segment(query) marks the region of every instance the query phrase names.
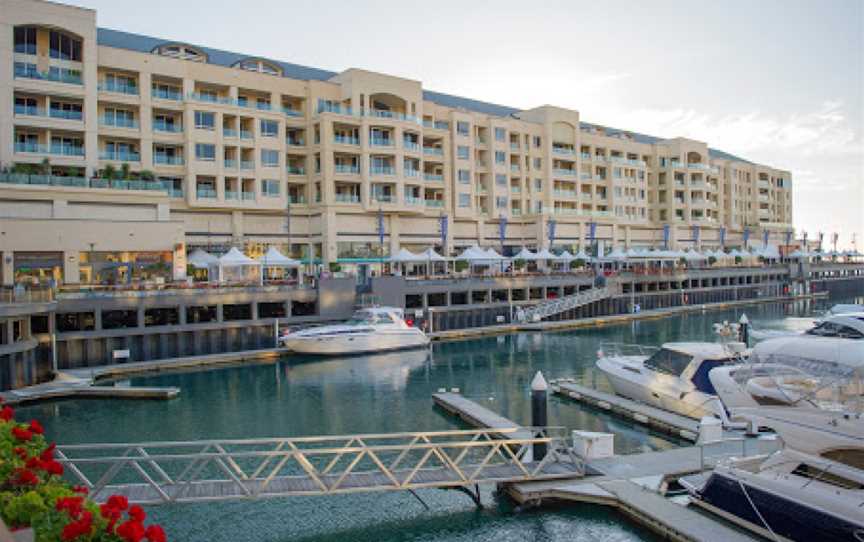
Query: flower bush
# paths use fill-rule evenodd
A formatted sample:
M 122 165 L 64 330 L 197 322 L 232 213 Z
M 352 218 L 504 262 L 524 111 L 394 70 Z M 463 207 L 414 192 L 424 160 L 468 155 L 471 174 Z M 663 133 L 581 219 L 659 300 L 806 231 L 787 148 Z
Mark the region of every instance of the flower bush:
M 0 516 L 12 531 L 32 527 L 37 542 L 166 542 L 165 532 L 159 525 L 145 526 L 146 512 L 138 505 L 130 505 L 125 497 L 116 495 L 110 497 L 106 503 L 98 505 L 87 497 L 87 488 L 79 486 L 72 486 L 62 478 L 63 466 L 54 459 L 55 444 L 46 442 L 42 425 L 36 419 L 26 423 L 15 422 L 13 408 L 4 405 L 0 411 Z

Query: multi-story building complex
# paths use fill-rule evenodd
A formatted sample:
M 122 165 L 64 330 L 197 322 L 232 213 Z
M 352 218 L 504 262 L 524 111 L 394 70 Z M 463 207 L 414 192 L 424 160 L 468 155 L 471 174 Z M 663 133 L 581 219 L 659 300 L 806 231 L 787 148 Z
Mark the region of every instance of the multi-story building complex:
M 16 275 L 46 275 L 68 283 L 95 281 L 106 268 L 135 274 L 173 265 L 175 278 L 184 275 L 188 248 L 236 245 L 254 254 L 273 244 L 294 255 L 327 262 L 355 262 L 405 247 L 412 251 L 432 246 L 451 254 L 471 244 L 500 246 L 502 229 L 506 250 L 550 245 L 583 246 L 588 238 L 609 244 L 684 246 L 688 243 L 740 245 L 747 234 L 756 242 L 767 229 L 777 245 L 792 223 L 791 173 L 756 164 L 710 148 L 703 142 L 683 138 L 663 139 L 582 122 L 579 112 L 546 105 L 525 111 L 424 90 L 421 82 L 357 69 L 337 73 L 97 27 L 95 11 L 36 0 L 0 0 L 0 162 L 4 169 L 0 186 L 0 244 L 3 284 L 10 284 Z

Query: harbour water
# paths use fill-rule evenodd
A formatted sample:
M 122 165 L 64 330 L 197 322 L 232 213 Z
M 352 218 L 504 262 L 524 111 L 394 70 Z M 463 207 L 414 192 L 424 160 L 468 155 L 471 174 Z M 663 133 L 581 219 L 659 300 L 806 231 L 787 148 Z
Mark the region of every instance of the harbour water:
M 460 428 L 460 424 L 432 406 L 431 394 L 440 388 L 459 388 L 465 395 L 518 422 L 528 424 L 530 417 L 529 381 L 539 369 L 549 378 L 571 376 L 591 385 L 606 386 L 592 367 L 603 341 L 650 345 L 679 340 L 714 340 L 712 326 L 717 321 L 739 319 L 742 309 L 731 311 L 710 311 L 599 328 L 550 333 L 528 333 L 435 344 L 429 353 L 418 351 L 372 356 L 322 360 L 292 356 L 275 363 L 134 378 L 135 385 L 180 387 L 178 400 L 148 402 L 97 400 L 58 401 L 19 409 L 21 419 L 38 418 L 58 443 L 115 442 L 370 433 Z M 652 535 L 608 509 L 589 505 L 517 512 L 490 487 L 483 488 L 484 511 L 476 511 L 471 501 L 459 492 L 426 489 L 418 493 L 431 509 L 427 510 L 409 493 L 376 493 L 239 502 L 149 507 L 150 518 L 165 525 L 172 540 L 218 542 L 321 540 L 377 541 L 384 540 L 460 541 L 465 540 L 573 540 L 612 541 L 653 540 Z M 614 433 L 617 454 L 663 449 L 685 444 L 564 399 L 550 398 L 549 424 Z M 800 329 L 813 320 L 809 317 L 836 302 L 852 302 L 838 299 L 816 303 L 768 304 L 743 309 L 756 327 Z

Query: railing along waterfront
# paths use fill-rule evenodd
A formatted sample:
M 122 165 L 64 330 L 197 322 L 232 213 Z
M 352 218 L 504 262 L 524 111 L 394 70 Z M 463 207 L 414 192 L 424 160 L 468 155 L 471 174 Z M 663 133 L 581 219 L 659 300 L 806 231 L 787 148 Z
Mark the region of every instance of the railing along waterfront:
M 2 288 L 0 291 L 0 304 L 12 304 L 45 303 L 54 301 L 54 294 L 52 289 L 48 288 L 32 288 L 28 289 L 16 288 Z
M 0 184 L 71 187 L 101 189 L 136 190 L 171 192 L 174 188 L 173 184 L 165 181 L 151 180 L 113 179 L 57 176 L 49 175 L 39 175 L 8 173 L 0 173 Z
M 125 495 L 132 502 L 152 504 L 256 498 L 424 488 L 464 487 L 485 482 L 549 479 L 569 477 L 583 472 L 583 464 L 566 446 L 563 428 L 501 428 L 492 429 L 337 436 L 101 444 L 59 445 L 56 451 L 58 461 L 64 465 L 70 478 L 86 487 L 96 502 L 104 502 L 111 493 Z M 535 457 L 533 452 L 542 448 L 546 452 L 542 458 Z

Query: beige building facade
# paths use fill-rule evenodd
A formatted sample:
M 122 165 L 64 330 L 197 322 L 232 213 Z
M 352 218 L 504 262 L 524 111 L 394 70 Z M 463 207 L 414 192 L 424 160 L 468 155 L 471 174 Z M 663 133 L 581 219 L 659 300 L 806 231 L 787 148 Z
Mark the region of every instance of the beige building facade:
M 767 230 L 770 244 L 783 244 L 792 226 L 791 173 L 710 149 L 705 142 L 680 138 L 664 139 L 582 122 L 579 112 L 546 105 L 523 111 L 425 90 L 419 81 L 355 69 L 338 73 L 96 27 L 96 11 L 36 0 L 0 0 L 0 79 L 0 249 L 3 253 L 2 282 L 10 285 L 28 257 L 42 267 L 53 261 L 51 277 L 69 283 L 93 280 L 97 270 L 88 263 L 102 259 L 133 272 L 139 257 L 149 265 L 170 264 L 174 279 L 185 275 L 185 252 L 195 246 L 217 250 L 233 245 L 258 254 L 273 245 L 295 256 L 322 262 L 363 262 L 400 249 L 419 250 L 432 246 L 450 255 L 469 245 L 502 246 L 508 251 L 521 247 L 580 246 L 599 240 L 606 246 L 711 246 L 761 243 Z

